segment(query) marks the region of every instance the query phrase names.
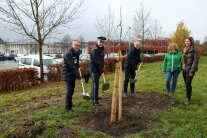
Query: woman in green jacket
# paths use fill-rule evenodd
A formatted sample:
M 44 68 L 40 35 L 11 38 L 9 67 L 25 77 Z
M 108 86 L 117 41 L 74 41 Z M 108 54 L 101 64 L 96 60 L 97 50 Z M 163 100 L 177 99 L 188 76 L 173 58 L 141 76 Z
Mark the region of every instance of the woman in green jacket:
M 178 77 L 181 70 L 181 65 L 182 53 L 180 52 L 178 47 L 177 44 L 173 43 L 171 43 L 170 45 L 169 43 L 168 49 L 168 53 L 165 54 L 165 56 L 163 66 L 163 70 L 166 74 L 166 92 L 169 93 L 174 93 L 176 88 L 177 82 Z M 170 86 L 171 81 L 172 81 L 172 85 Z

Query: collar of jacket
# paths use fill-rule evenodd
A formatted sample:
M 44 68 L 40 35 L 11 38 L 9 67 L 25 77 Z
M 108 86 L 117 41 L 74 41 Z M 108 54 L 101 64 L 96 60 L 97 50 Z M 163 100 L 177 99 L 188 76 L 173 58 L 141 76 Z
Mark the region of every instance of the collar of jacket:
M 103 50 L 105 48 L 103 47 L 99 47 L 98 43 L 97 45 L 96 43 L 96 49 L 100 49 Z
M 194 50 L 194 46 L 192 46 L 186 51 L 188 52 L 192 52 Z
M 72 54 L 76 54 L 80 52 L 80 50 L 77 51 L 77 53 L 74 49 L 74 48 L 71 47 L 70 52 L 71 50 Z

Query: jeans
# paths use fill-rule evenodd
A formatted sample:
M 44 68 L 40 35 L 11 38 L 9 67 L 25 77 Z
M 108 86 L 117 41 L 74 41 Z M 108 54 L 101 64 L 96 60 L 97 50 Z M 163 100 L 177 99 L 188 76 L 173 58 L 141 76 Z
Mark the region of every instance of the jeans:
M 67 80 L 66 82 L 65 80 L 66 90 L 66 95 L 65 102 L 66 110 L 70 110 L 71 109 L 73 105 L 72 101 L 72 97 L 74 93 L 75 81 L 76 80 Z
M 99 104 L 98 101 L 99 93 L 98 95 L 99 85 L 100 74 L 92 73 L 91 74 L 93 84 L 92 89 L 92 103 L 95 104 Z
M 166 72 L 166 92 L 169 93 L 174 93 L 176 88 L 178 78 L 179 74 L 179 71 L 175 71 L 173 72 Z M 172 80 L 172 84 L 171 86 L 171 82 Z
M 192 82 L 194 75 L 193 73 L 193 76 L 189 76 L 189 72 L 186 72 L 184 69 L 183 71 L 183 78 L 185 83 L 186 89 L 186 98 L 191 99 L 192 93 Z
M 124 91 L 125 95 L 127 92 L 129 80 L 130 78 L 133 79 L 135 78 L 135 70 L 132 70 L 125 68 L 125 74 L 124 87 Z M 135 83 L 131 83 L 130 81 L 130 87 L 131 93 L 134 93 L 135 85 Z

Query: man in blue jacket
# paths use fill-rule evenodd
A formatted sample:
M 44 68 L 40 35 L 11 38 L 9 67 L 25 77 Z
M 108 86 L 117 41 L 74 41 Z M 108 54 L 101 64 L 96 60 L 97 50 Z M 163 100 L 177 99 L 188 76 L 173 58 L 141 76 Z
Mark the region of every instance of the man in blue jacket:
M 99 93 L 98 95 L 99 85 L 99 79 L 102 74 L 104 71 L 104 41 L 107 39 L 104 37 L 98 37 L 98 41 L 97 43 L 92 49 L 90 56 L 90 61 L 89 66 L 92 79 L 93 83 L 92 90 L 92 101 L 93 105 L 97 106 L 101 106 L 100 105 L 98 101 Z
M 135 41 L 134 44 L 134 46 L 131 46 L 129 47 L 126 59 L 124 67 L 125 68 L 125 72 L 124 89 L 124 96 L 127 96 L 127 91 L 129 79 L 134 79 L 135 77 L 136 72 L 135 74 L 135 72 L 137 69 L 138 64 L 142 63 L 141 62 L 140 54 L 141 42 L 139 41 Z M 130 86 L 131 94 L 135 93 L 134 92 L 135 87 L 135 83 L 131 83 L 130 81 Z
M 79 66 L 79 62 L 80 48 L 80 41 L 76 40 L 75 39 L 72 43 L 72 46 L 64 56 L 62 67 L 62 77 L 61 79 L 65 81 L 66 89 L 66 97 L 65 101 L 66 111 L 68 112 L 72 112 L 73 103 L 72 102 L 72 97 L 74 93 L 75 82 L 77 78 L 81 83 L 83 82 L 81 78 L 78 70 Z

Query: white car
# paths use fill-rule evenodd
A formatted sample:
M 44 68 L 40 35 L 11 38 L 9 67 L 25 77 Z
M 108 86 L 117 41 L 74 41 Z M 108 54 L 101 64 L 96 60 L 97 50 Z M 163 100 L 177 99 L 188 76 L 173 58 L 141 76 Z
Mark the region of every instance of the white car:
M 81 54 L 79 57 L 80 61 L 90 61 L 90 54 Z
M 20 57 L 19 62 L 19 68 L 33 68 L 37 69 L 38 73 L 38 77 L 40 78 L 40 66 L 39 55 L 27 55 L 29 56 L 24 56 Z M 43 59 L 43 66 L 44 80 L 48 81 L 46 80 L 48 80 L 48 75 L 47 75 L 49 71 L 48 69 L 48 65 L 51 64 L 55 64 L 58 62 L 54 60 L 54 58 L 47 56 L 43 55 L 42 57 Z
M 118 58 L 119 57 L 118 53 L 107 53 L 109 54 L 105 54 L 105 58 Z

